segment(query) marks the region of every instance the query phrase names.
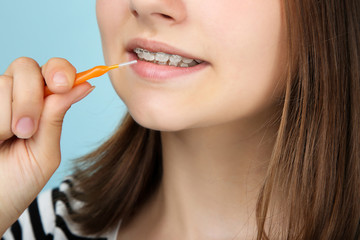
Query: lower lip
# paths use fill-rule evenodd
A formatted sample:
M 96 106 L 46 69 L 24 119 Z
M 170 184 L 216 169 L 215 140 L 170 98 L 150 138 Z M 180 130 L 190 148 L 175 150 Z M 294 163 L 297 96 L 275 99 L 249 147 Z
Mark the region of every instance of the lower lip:
M 131 52 L 129 55 L 129 59 L 130 61 L 134 60 L 138 60 L 138 63 L 130 66 L 136 74 L 142 78 L 152 82 L 161 82 L 179 77 L 186 75 L 192 74 L 196 72 L 200 71 L 205 68 L 208 64 L 205 62 L 192 67 L 177 67 L 157 64 L 149 62 L 139 60 L 136 54 Z

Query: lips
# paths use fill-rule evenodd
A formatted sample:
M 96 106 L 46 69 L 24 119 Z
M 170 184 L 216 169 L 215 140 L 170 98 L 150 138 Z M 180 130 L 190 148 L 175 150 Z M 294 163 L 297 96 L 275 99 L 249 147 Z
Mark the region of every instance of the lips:
M 200 64 L 190 67 L 178 67 L 165 65 L 161 65 L 151 62 L 143 61 L 139 59 L 136 53 L 134 53 L 134 49 L 140 48 L 145 49 L 150 52 L 158 52 L 182 56 L 180 57 L 191 59 L 199 59 L 199 57 L 194 56 L 186 52 L 171 46 L 167 44 L 155 41 L 151 41 L 143 39 L 133 39 L 127 44 L 126 49 L 128 54 L 129 60 L 138 60 L 138 63 L 130 66 L 133 71 L 140 77 L 148 81 L 155 82 L 159 83 L 168 80 L 174 79 L 200 71 L 209 65 L 205 61 Z

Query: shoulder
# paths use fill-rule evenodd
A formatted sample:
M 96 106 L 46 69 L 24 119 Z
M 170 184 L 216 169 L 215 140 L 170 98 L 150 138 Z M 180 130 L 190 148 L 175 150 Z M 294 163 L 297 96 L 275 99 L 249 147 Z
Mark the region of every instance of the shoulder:
M 101 240 L 114 239 L 113 234 L 109 234 L 109 236 L 100 237 L 94 238 L 96 237 L 86 236 L 82 235 L 77 225 L 73 223 L 69 217 L 69 214 L 77 208 L 81 206 L 81 203 L 72 201 L 69 195 L 70 188 L 72 187 L 73 182 L 71 178 L 68 178 L 57 188 L 41 193 L 32 203 L 28 208 L 12 226 L 7 231 L 1 239 L 2 240 L 22 239 L 27 240 L 37 239 L 46 240 L 77 240 L 96 239 Z

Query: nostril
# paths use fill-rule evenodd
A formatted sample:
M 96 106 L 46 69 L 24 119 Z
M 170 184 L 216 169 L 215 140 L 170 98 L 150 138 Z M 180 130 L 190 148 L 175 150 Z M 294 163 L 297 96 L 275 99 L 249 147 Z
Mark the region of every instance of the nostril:
M 131 0 L 128 5 L 131 15 L 138 19 L 140 21 L 152 24 L 152 20 L 153 21 L 165 22 L 169 24 L 179 23 L 186 19 L 187 15 L 186 9 L 183 1 L 173 0 Z
M 140 16 L 139 15 L 137 11 L 136 10 L 132 10 L 131 13 L 136 17 Z
M 170 16 L 165 14 L 159 14 L 164 18 L 169 19 L 174 19 Z
M 174 18 L 169 15 L 161 13 L 153 13 L 150 15 L 155 16 L 159 18 L 161 18 L 165 20 L 174 20 Z

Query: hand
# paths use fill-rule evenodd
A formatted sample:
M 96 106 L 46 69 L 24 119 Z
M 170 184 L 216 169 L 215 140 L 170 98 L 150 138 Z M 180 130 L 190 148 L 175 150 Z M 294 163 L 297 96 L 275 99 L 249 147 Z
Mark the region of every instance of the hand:
M 4 75 L 0 76 L 0 237 L 30 204 L 45 185 L 60 164 L 60 140 L 63 117 L 71 105 L 85 97 L 93 89 L 89 83 L 84 83 L 72 89 L 76 74 L 76 69 L 66 60 L 58 58 L 51 59 L 42 68 L 31 58 L 19 58 L 12 63 L 6 71 Z M 44 98 L 44 86 L 45 82 L 54 94 Z

